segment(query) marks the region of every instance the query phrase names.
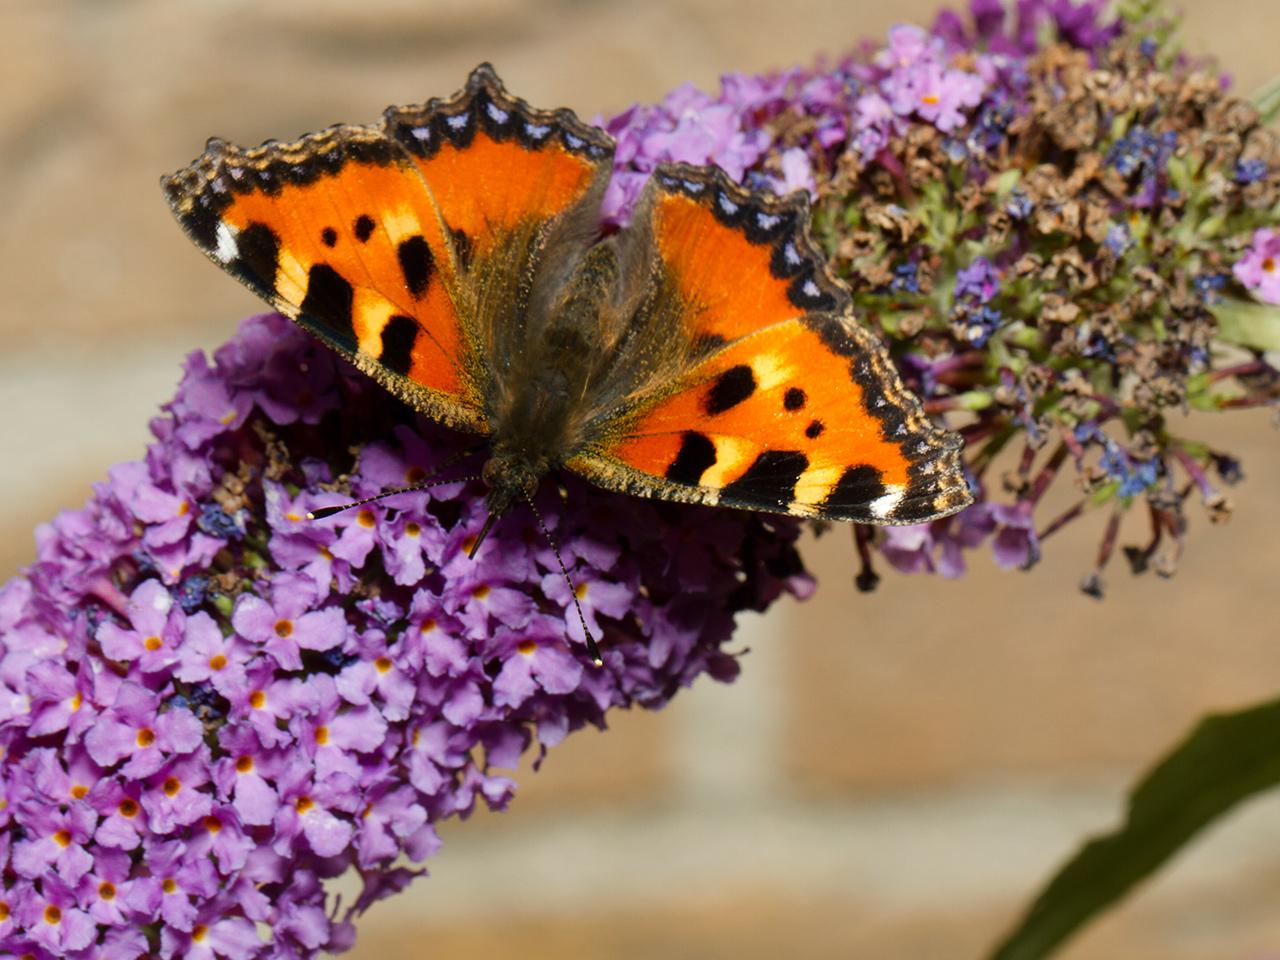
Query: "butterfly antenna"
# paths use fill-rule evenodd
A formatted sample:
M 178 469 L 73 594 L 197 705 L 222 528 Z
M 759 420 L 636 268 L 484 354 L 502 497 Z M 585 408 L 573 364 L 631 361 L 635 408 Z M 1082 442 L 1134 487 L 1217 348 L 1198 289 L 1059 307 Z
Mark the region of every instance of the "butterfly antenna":
M 499 518 L 501 514 L 497 512 L 490 512 L 481 530 L 468 553 L 468 558 L 474 560 L 478 550 L 489 534 Z
M 305 514 L 308 520 L 318 520 L 327 518 L 341 512 L 389 497 L 404 493 L 417 491 L 436 486 L 457 483 L 461 483 L 479 479 L 475 474 L 458 478 L 438 479 L 400 488 L 384 491 L 376 495 L 344 504 L 319 508 Z
M 553 551 L 563 577 L 568 587 L 583 630 L 589 655 L 594 665 L 598 667 L 604 664 L 598 647 L 588 626 L 576 592 L 576 588 L 564 563 L 555 540 L 544 522 L 531 497 L 526 495 L 526 499 L 543 535 L 550 545 Z

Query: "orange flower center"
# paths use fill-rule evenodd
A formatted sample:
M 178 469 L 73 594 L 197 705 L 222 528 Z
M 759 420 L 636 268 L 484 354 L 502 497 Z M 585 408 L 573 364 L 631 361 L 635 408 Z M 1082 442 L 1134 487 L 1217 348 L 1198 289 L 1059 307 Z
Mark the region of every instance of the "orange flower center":
M 239 773 L 244 774 L 250 772 L 254 769 L 254 761 L 252 756 L 244 755 L 239 758 L 236 763 L 236 769 Z
M 1262 262 L 1262 268 L 1264 272 L 1274 272 L 1276 265 L 1274 258 L 1268 257 Z
M 424 634 L 429 633 L 435 630 L 437 626 L 437 621 L 433 618 L 429 618 L 424 621 L 420 627 L 420 633 Z
M 314 736 L 317 744 L 321 746 L 327 745 L 329 741 L 329 732 L 327 726 L 321 725 L 316 728 Z
M 375 668 L 381 673 L 387 673 L 392 669 L 393 663 L 390 659 L 382 655 L 375 660 Z
M 537 642 L 531 639 L 527 639 L 519 642 L 517 649 L 520 653 L 527 656 L 532 655 L 537 648 Z
M 51 904 L 45 908 L 44 915 L 45 922 L 51 925 L 58 925 L 62 918 L 61 909 L 55 905 Z
M 0 901 L 0 922 L 7 920 L 10 914 L 10 908 L 7 902 Z
M 155 742 L 156 736 L 154 731 L 150 728 L 143 728 L 137 731 L 136 740 L 137 745 L 144 748 L 149 747 Z
M 922 96 L 922 103 L 929 105 L 937 105 L 940 101 L 938 95 L 930 93 Z
M 585 582 L 576 585 L 575 590 L 575 596 L 580 600 L 584 599 L 587 596 L 589 584 Z
M 372 528 L 375 524 L 376 517 L 370 509 L 361 509 L 357 515 L 357 522 L 362 526 L 366 528 Z
M 424 468 L 415 465 L 408 468 L 405 473 L 405 481 L 406 485 L 413 485 L 419 483 L 426 478 L 427 474 Z
M 261 690 L 257 690 L 252 692 L 249 698 L 250 705 L 255 709 L 261 709 L 265 706 L 266 700 L 265 692 Z
M 73 712 L 78 711 L 82 705 L 82 695 L 77 691 L 70 700 L 71 708 Z
M 221 830 L 222 825 L 219 819 L 214 816 L 206 816 L 202 821 L 205 828 L 209 833 L 216 834 Z
M 145 649 L 153 652 L 160 649 L 163 645 L 163 643 L 160 637 L 152 635 L 144 639 L 143 644 Z
M 477 537 L 473 535 L 465 538 L 462 544 L 462 552 L 469 555 L 475 547 Z
M 116 889 L 110 881 L 105 881 L 99 885 L 98 890 L 100 897 L 105 900 L 112 900 L 116 895 Z
M 222 654 L 217 654 L 209 659 L 208 664 L 211 670 L 215 671 L 219 671 L 225 668 L 228 662 L 227 658 Z
M 274 626 L 274 632 L 281 638 L 287 638 L 293 633 L 293 624 L 291 620 L 285 619 L 281 619 L 276 622 Z
M 139 813 L 139 807 L 136 801 L 130 798 L 125 798 L 120 803 L 118 807 L 119 814 L 127 818 L 133 818 Z
M 208 931 L 207 925 L 201 924 L 197 924 L 193 929 L 191 935 L 192 940 L 197 943 L 201 942 L 206 938 Z
M 295 802 L 295 808 L 299 814 L 306 814 L 314 805 L 314 801 L 308 796 L 300 796 Z
M 164 781 L 162 787 L 163 791 L 167 796 L 172 797 L 176 795 L 181 790 L 181 783 L 179 779 L 173 776 L 169 776 Z
M 71 786 L 70 794 L 73 799 L 83 799 L 87 794 L 89 790 L 88 786 L 79 784 Z
M 487 585 L 480 585 L 471 592 L 474 599 L 481 600 L 485 599 L 491 591 L 491 588 Z
M 184 516 L 190 511 L 190 504 L 184 500 L 180 504 L 177 510 L 177 516 Z
M 173 894 L 177 889 L 177 885 L 175 880 L 171 878 L 165 878 L 162 883 L 162 889 L 165 894 Z
M 66 848 L 72 843 L 72 837 L 69 831 L 65 829 L 59 829 L 53 836 L 54 841 L 61 847 Z
M 416 538 L 420 535 L 421 529 L 420 525 L 414 522 L 410 522 L 406 524 L 405 531 L 406 535 L 410 537 Z

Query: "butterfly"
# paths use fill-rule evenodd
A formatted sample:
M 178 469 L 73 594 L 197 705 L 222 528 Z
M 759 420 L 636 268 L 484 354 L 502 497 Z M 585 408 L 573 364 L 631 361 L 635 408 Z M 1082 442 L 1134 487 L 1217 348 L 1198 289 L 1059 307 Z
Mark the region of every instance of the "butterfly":
M 602 238 L 599 209 L 613 166 L 613 140 L 566 109 L 541 111 L 508 94 L 490 65 L 481 64 L 455 96 L 387 110 L 378 125 L 339 125 L 297 140 L 247 149 L 213 138 L 197 161 L 161 181 L 174 212 L 195 244 L 219 265 L 413 408 L 448 426 L 487 438 L 484 468 L 490 525 L 553 470 L 568 469 L 609 490 L 646 497 L 827 519 L 879 523 L 915 523 L 954 513 L 972 502 L 960 459 L 961 439 L 936 427 L 904 385 L 880 341 L 853 318 L 848 290 L 832 276 L 808 234 L 809 206 L 803 191 L 783 198 L 742 188 L 716 166 L 658 164 L 625 227 Z

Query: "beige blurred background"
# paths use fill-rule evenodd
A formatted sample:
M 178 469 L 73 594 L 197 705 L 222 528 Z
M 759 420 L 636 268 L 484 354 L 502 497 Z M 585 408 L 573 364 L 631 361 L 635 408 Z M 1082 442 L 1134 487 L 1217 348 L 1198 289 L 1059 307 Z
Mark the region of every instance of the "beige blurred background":
M 840 531 L 807 554 L 823 582 L 816 598 L 743 623 L 745 676 L 731 687 L 701 682 L 662 714 L 617 715 L 608 737 L 586 730 L 555 750 L 537 777 L 525 769 L 512 811 L 447 826 L 431 878 L 364 917 L 355 958 L 755 958 L 779 957 L 976 960 L 1018 913 L 1031 890 L 1087 833 L 1108 827 L 1119 814 L 1124 785 L 1205 711 L 1250 705 L 1279 689 L 1280 445 L 1264 414 L 1198 419 L 1186 429 L 1243 454 L 1248 481 L 1235 492 L 1236 521 L 1212 529 L 1195 510 L 1187 558 L 1176 580 L 1133 579 L 1116 564 L 1103 604 L 1082 597 L 1075 585 L 1091 564 L 1100 517 L 1077 524 L 1048 546 L 1044 563 L 1028 574 L 1001 574 L 983 557 L 960 583 L 889 575 L 875 596 L 851 589 L 852 544 Z M 111 463 L 141 454 L 147 419 L 171 393 L 185 352 L 218 345 L 259 302 L 204 261 L 171 220 L 156 179 L 192 159 L 210 133 L 245 143 L 378 116 L 384 106 L 451 92 L 480 59 L 492 60 L 513 90 L 541 106 L 570 105 L 586 116 L 653 99 L 684 80 L 713 86 L 721 71 L 789 65 L 933 14 L 930 0 L 875 4 L 830 0 L 367 0 L 361 3 L 229 0 L 0 0 L 0 578 L 33 558 L 32 525 L 79 502 Z M 1280 955 L 1280 797 L 1268 796 L 1229 818 L 1139 894 L 1064 951 L 1066 960 L 1257 958 Z M 1218 53 L 1246 93 L 1280 70 L 1280 3 L 1255 0 L 1188 0 L 1186 34 L 1193 50 Z

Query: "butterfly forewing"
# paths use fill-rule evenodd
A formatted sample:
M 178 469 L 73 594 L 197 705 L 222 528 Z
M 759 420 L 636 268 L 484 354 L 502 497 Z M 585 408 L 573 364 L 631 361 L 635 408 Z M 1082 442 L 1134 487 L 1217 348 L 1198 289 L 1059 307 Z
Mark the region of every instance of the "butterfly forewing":
M 506 95 L 490 69 L 482 65 L 454 98 L 387 110 L 381 127 L 336 127 L 289 144 L 271 143 L 249 151 L 215 140 L 193 165 L 165 179 L 164 185 L 180 221 L 205 252 L 283 312 L 319 336 L 413 406 L 452 426 L 488 433 L 483 387 L 488 367 L 480 327 L 493 324 L 493 311 L 510 309 L 525 263 L 506 269 L 472 270 L 488 258 L 528 258 L 544 228 L 585 196 L 611 157 L 611 142 L 599 131 L 579 124 L 566 112 L 539 112 Z
M 934 427 L 903 385 L 879 341 L 850 317 L 848 293 L 830 277 L 807 236 L 807 204 L 797 197 L 780 200 L 751 194 L 732 184 L 718 171 L 677 165 L 659 169 L 640 208 L 666 282 L 656 288 L 679 300 L 677 331 L 689 344 L 683 368 L 633 402 L 596 444 L 570 461 L 570 466 L 606 487 L 653 496 L 835 519 L 906 523 L 950 512 L 969 501 L 955 440 Z
M 432 101 L 421 107 L 391 108 L 385 115 L 385 129 L 409 154 L 429 188 L 442 220 L 447 223 L 463 260 L 492 253 L 504 234 L 520 229 L 524 224 L 550 222 L 580 202 L 594 186 L 602 191 L 611 163 L 613 143 L 601 130 L 583 125 L 568 111 L 538 111 L 506 93 L 490 67 L 484 64 L 473 72 L 463 93 L 447 101 Z

